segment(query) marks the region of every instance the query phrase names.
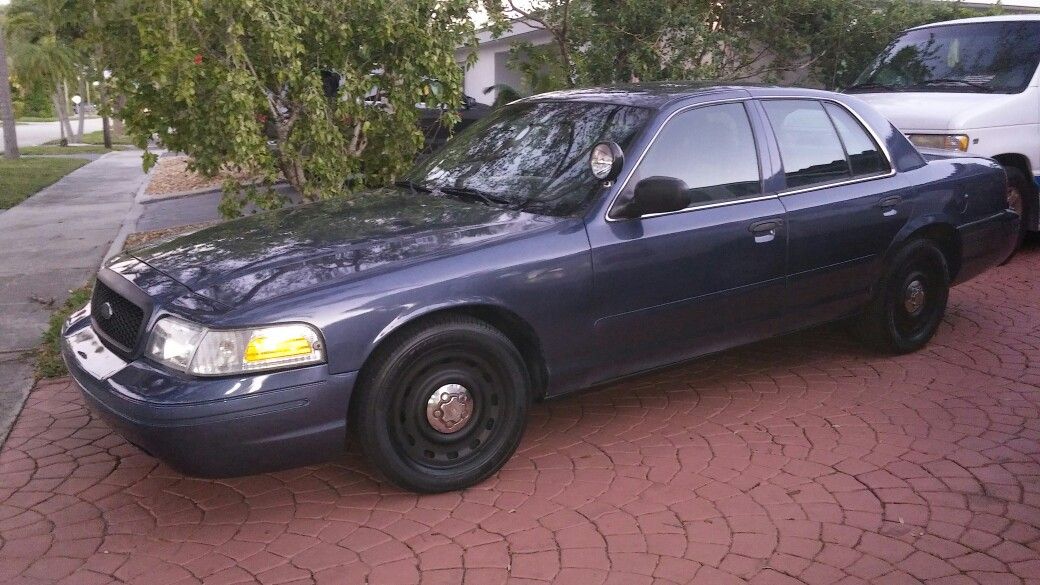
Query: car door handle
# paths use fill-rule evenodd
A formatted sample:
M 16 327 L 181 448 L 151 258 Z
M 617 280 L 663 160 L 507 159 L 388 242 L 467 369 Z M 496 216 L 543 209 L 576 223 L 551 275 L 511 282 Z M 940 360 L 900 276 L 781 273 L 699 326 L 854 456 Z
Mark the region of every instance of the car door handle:
M 750 225 L 748 229 L 752 234 L 756 243 L 766 243 L 771 241 L 775 238 L 777 229 L 782 225 L 782 221 L 777 219 L 770 219 L 756 222 Z
M 900 196 L 890 196 L 884 198 L 878 202 L 877 207 L 883 210 L 882 216 L 890 217 L 895 215 L 899 212 L 896 208 L 904 199 Z

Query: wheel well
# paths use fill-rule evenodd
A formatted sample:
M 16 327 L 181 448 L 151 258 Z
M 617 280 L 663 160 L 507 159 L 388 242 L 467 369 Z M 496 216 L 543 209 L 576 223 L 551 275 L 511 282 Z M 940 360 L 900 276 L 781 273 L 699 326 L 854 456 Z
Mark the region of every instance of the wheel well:
M 1002 154 L 991 157 L 1003 166 L 1016 168 L 1020 170 L 1028 179 L 1032 179 L 1032 173 L 1029 161 L 1025 155 L 1012 153 Z
M 544 396 L 547 386 L 548 374 L 540 342 L 533 328 L 519 316 L 503 308 L 489 305 L 467 305 L 434 311 L 401 324 L 381 340 L 365 360 L 358 379 L 365 380 L 366 370 L 378 353 L 398 342 L 401 336 L 431 320 L 448 315 L 463 315 L 482 320 L 494 327 L 507 337 L 520 351 L 532 380 L 532 389 L 535 398 Z
M 946 259 L 951 282 L 955 279 L 961 267 L 962 257 L 962 248 L 959 235 L 955 228 L 948 224 L 932 224 L 919 229 L 911 234 L 907 241 L 915 239 L 929 239 L 936 243 Z

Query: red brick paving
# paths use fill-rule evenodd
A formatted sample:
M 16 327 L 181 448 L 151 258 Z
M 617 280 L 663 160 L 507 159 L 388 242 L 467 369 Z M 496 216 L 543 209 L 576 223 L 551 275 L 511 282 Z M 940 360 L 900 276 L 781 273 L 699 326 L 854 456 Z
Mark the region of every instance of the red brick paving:
M 0 455 L 0 583 L 68 583 L 504 583 L 755 583 L 1040 583 L 1040 246 L 1033 245 L 1010 264 L 953 291 L 948 318 L 932 346 L 915 355 L 893 358 L 867 353 L 835 326 L 760 344 L 536 407 L 520 451 L 495 478 L 465 492 L 423 497 L 399 491 L 373 478 L 369 466 L 353 453 L 332 464 L 217 482 L 184 477 L 140 452 L 89 415 L 68 379 L 36 387 Z

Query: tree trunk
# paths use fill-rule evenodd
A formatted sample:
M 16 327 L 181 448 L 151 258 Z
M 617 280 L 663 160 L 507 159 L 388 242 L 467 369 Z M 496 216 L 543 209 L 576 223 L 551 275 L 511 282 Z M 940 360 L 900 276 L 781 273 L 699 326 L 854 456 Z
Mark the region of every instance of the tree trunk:
M 56 92 L 52 94 L 52 101 L 58 121 L 60 134 L 59 144 L 62 146 L 67 146 L 69 142 L 70 137 L 65 131 L 65 125 L 62 121 L 62 112 L 60 94 Z
M 79 88 L 80 102 L 77 106 L 78 112 L 78 125 L 76 137 L 76 143 L 82 143 L 83 139 L 85 119 L 85 111 L 87 103 L 85 100 L 86 90 L 87 85 L 84 76 L 79 76 Z
M 124 122 L 120 115 L 120 113 L 125 106 L 126 101 L 126 97 L 120 94 L 114 99 L 113 116 L 113 131 L 117 136 L 121 136 L 125 134 Z
M 106 82 L 104 74 L 105 69 L 104 46 L 99 43 L 94 46 L 100 84 L 98 85 L 99 105 L 102 116 L 102 122 L 103 142 L 105 149 L 112 149 L 112 142 L 110 124 Z M 100 29 L 101 25 L 101 20 L 97 8 L 96 1 L 92 3 L 92 18 L 94 25 Z
M 67 82 L 63 79 L 60 84 L 61 92 L 61 102 L 64 113 L 64 117 L 66 128 L 66 134 L 71 141 L 74 138 L 71 120 L 71 114 L 69 107 L 70 102 Z
M 67 109 L 64 97 L 63 84 L 61 81 L 56 81 L 55 86 L 54 99 L 56 108 L 56 112 L 65 140 L 72 140 L 72 128 Z
M 11 94 L 11 89 L 7 64 L 6 34 L 2 19 L 0 22 L 0 120 L 3 124 L 4 144 L 4 159 L 17 159 L 19 155 L 16 132 L 16 125 Z

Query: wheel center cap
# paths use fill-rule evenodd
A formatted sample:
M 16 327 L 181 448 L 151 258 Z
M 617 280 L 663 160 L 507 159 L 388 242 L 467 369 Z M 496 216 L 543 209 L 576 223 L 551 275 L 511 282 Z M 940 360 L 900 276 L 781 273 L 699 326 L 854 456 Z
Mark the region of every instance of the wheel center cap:
M 925 300 L 925 294 L 924 285 L 918 280 L 913 280 L 907 287 L 905 292 L 904 305 L 907 312 L 911 315 L 915 315 L 919 313 L 923 307 Z
M 426 411 L 428 422 L 437 431 L 446 434 L 453 433 L 465 426 L 472 416 L 473 412 L 473 402 L 469 392 L 466 388 L 458 384 L 447 384 L 434 391 L 428 400 Z

